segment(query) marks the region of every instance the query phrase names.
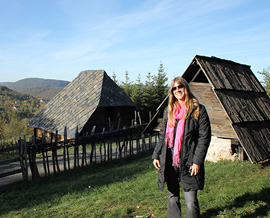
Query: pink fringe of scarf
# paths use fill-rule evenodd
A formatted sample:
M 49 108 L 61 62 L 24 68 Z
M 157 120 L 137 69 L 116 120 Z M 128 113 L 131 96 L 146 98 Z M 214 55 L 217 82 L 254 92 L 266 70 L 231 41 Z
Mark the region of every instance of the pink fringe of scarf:
M 167 121 L 166 136 L 166 144 L 167 144 L 169 148 L 173 148 L 173 154 L 174 152 L 173 159 L 173 164 L 171 165 L 179 167 L 180 155 L 181 150 L 185 123 L 185 119 L 182 119 L 185 113 L 185 107 L 184 105 L 181 109 L 179 103 L 173 112 L 173 126 L 170 126 L 169 124 L 169 120 Z M 174 120 L 178 119 L 180 119 L 179 120 L 176 131 L 176 136 L 174 136 L 174 132 L 176 121 Z M 174 144 L 173 146 L 173 142 L 174 140 Z

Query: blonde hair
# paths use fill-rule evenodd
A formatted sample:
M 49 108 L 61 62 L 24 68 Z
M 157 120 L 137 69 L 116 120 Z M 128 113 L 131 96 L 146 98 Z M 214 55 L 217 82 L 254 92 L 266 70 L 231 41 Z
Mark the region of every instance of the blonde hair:
M 185 79 L 181 77 L 177 77 L 172 80 L 171 86 L 169 90 L 169 94 L 168 111 L 168 118 L 170 126 L 173 126 L 174 120 L 173 116 L 173 112 L 176 107 L 178 103 L 178 101 L 174 96 L 172 88 L 173 88 L 175 83 L 177 83 L 180 85 L 184 85 L 185 102 L 184 103 L 186 110 L 183 118 L 186 119 L 190 117 L 190 116 L 196 118 L 194 119 L 198 120 L 199 114 L 199 103 L 191 91 L 189 85 Z M 196 108 L 194 112 L 193 111 L 196 106 Z

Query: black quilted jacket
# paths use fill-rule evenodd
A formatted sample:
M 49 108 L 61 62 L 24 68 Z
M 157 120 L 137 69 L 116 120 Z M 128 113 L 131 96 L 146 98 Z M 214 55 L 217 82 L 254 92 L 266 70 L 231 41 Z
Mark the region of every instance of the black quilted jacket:
M 206 110 L 204 106 L 200 104 L 200 111 L 198 121 L 194 118 L 190 118 L 186 119 L 185 124 L 182 146 L 180 157 L 179 169 L 180 169 L 179 175 L 181 182 L 182 187 L 185 191 L 203 189 L 204 185 L 204 162 L 207 151 L 210 143 L 211 137 L 211 128 L 209 118 Z M 167 107 L 164 112 L 161 130 L 160 132 L 159 141 L 156 146 L 152 155 L 152 159 L 156 159 L 160 160 L 160 168 L 158 174 L 158 186 L 162 192 L 166 181 L 166 156 L 170 154 L 170 150 L 165 144 L 165 139 L 167 119 Z M 189 167 L 194 163 L 200 165 L 200 169 L 199 173 L 195 176 L 190 176 Z

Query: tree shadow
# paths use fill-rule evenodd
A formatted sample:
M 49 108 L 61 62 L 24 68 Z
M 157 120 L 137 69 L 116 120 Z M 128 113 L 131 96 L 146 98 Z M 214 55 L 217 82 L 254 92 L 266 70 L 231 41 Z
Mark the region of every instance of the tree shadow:
M 262 201 L 267 203 L 265 204 L 264 204 L 253 210 L 251 210 L 245 215 L 241 216 L 241 218 L 247 218 L 262 217 L 267 216 L 270 211 L 270 188 L 265 188 L 260 191 L 261 192 L 255 193 L 247 193 L 243 195 L 236 198 L 232 204 L 224 207 L 212 208 L 201 214 L 201 217 L 208 218 L 213 217 L 217 217 L 220 213 L 226 209 L 229 210 L 233 210 L 233 208 L 242 208 L 245 203 L 251 202 L 255 202 Z

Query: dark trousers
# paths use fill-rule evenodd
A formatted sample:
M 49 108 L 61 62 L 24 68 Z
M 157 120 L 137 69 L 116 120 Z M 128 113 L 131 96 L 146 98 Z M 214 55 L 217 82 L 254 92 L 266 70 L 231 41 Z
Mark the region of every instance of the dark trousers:
M 173 167 L 169 160 L 168 162 L 168 166 L 166 168 L 166 176 L 168 191 L 168 201 L 167 218 L 176 218 L 181 217 L 180 195 L 179 173 L 179 168 L 175 167 Z M 184 195 L 186 207 L 186 217 L 189 218 L 196 218 L 200 217 L 200 213 L 199 204 L 197 197 L 197 191 L 191 191 L 185 192 L 184 190 Z

